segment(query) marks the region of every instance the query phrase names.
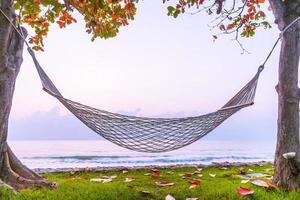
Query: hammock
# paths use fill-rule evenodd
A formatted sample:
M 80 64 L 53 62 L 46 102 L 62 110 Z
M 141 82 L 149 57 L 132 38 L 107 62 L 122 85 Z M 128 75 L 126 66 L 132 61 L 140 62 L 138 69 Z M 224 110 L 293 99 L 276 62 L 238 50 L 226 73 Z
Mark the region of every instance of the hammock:
M 259 75 L 263 69 L 263 66 L 259 67 L 258 71 L 252 79 L 231 99 L 219 110 L 202 116 L 179 118 L 150 118 L 130 116 L 109 112 L 91 107 L 68 99 L 63 96 L 56 87 L 42 68 L 39 63 L 32 49 L 28 48 L 29 53 L 32 57 L 45 91 L 57 99 L 72 113 L 82 122 L 88 127 L 106 139 L 122 147 L 136 151 L 143 152 L 165 152 L 181 148 L 194 142 L 206 135 L 217 127 L 225 120 L 238 111 L 243 108 L 252 105 L 254 100 Z
M 221 108 L 215 112 L 200 116 L 180 118 L 150 118 L 130 116 L 113 113 L 91 107 L 65 98 L 59 91 L 47 75 L 40 65 L 33 51 L 30 47 L 25 38 L 22 29 L 18 29 L 12 21 L 11 21 L 0 8 L 1 12 L 24 41 L 28 48 L 27 49 L 33 60 L 45 91 L 57 99 L 73 114 L 88 127 L 106 139 L 122 147 L 136 151 L 145 152 L 165 152 L 181 148 L 190 144 L 198 140 L 209 133 L 221 124 L 221 123 L 241 109 L 254 104 L 254 100 L 258 79 L 260 74 L 282 36 L 290 27 L 300 20 L 300 17 L 298 17 L 283 29 L 264 62 L 259 68 L 257 72 L 253 78 L 231 99 Z

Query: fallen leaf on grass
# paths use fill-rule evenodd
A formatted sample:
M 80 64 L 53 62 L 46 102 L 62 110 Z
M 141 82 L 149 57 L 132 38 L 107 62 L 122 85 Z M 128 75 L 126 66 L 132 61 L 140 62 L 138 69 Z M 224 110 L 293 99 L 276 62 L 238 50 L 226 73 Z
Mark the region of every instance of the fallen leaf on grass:
M 89 180 L 91 181 L 89 182 L 94 182 L 107 183 L 112 181 L 112 179 L 108 178 L 94 178 Z
M 268 188 L 269 186 L 267 182 L 260 180 L 255 179 L 257 180 L 252 180 L 251 183 L 257 186 Z
M 223 170 L 227 170 L 229 168 L 226 167 L 222 167 L 219 169 Z
M 94 178 L 90 179 L 90 182 L 97 182 L 106 183 L 110 182 L 115 178 L 118 176 L 114 175 L 112 176 L 103 176 L 100 178 Z
M 155 185 L 162 187 L 167 187 L 172 186 L 176 183 L 170 182 L 155 182 Z
M 148 176 L 152 175 L 150 174 L 152 173 L 146 173 L 143 175 Z
M 241 183 L 244 184 L 248 183 L 250 180 L 248 179 L 246 180 L 242 180 Z
M 197 170 L 201 172 L 203 169 L 201 168 L 197 168 Z
M 153 172 L 157 172 L 158 174 L 159 170 L 155 168 L 152 168 L 151 171 Z
M 198 198 L 186 198 L 186 200 L 198 200 Z
M 130 178 L 125 178 L 124 182 L 131 182 L 135 180 L 136 179 Z
M 168 171 L 167 174 L 170 175 L 174 174 L 174 172 L 170 171 Z
M 128 170 L 123 170 L 122 173 L 124 174 L 128 173 Z
M 68 173 L 72 176 L 75 175 L 76 171 L 73 169 Z
M 182 174 L 180 174 L 178 175 L 184 178 L 190 177 L 194 175 L 194 173 L 186 172 Z
M 151 175 L 151 177 L 156 178 L 162 176 L 157 172 L 152 172 Z
M 267 182 L 269 187 L 267 188 L 270 189 L 278 189 L 278 186 L 272 183 L 268 182 Z
M 254 194 L 254 191 L 247 188 L 242 187 L 238 187 L 236 191 L 239 196 L 246 196 Z
M 213 178 L 216 177 L 216 174 L 211 174 L 210 172 L 209 176 Z
M 242 167 L 241 167 L 239 168 L 238 169 L 238 173 L 244 175 L 246 174 L 246 169 Z
M 262 178 L 273 177 L 271 175 L 259 173 L 250 173 L 252 174 L 239 175 L 239 177 L 244 178 L 255 178 L 253 179 L 258 178 Z
M 248 170 L 249 172 L 253 172 L 253 169 L 249 168 Z
M 267 189 L 278 189 L 278 186 L 269 182 L 268 182 L 261 180 L 252 180 L 251 183 L 258 186 L 263 187 Z
M 196 176 L 200 177 L 203 177 L 203 174 L 199 174 Z
M 165 197 L 165 200 L 176 200 L 174 197 L 169 194 Z
M 195 188 L 199 186 L 201 182 L 202 181 L 198 179 L 194 179 L 194 180 L 189 181 L 190 186 L 189 189 L 191 189 Z

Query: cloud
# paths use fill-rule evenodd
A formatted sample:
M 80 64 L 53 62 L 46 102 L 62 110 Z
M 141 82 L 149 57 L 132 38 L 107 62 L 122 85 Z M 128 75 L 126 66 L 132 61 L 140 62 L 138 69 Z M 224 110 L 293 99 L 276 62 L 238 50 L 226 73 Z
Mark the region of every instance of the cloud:
M 22 119 L 11 120 L 9 127 L 9 139 L 14 140 L 74 140 L 93 139 L 97 139 L 101 138 L 83 124 L 71 114 L 61 116 L 59 107 L 55 107 L 47 112 L 37 112 L 30 116 Z
M 55 107 L 47 112 L 37 112 L 30 116 L 22 119 L 11 120 L 9 128 L 9 139 L 12 140 L 90 140 L 103 139 L 101 137 L 88 128 L 71 114 L 61 115 L 59 107 Z M 239 112 L 224 122 L 205 138 L 207 140 L 225 140 L 242 141 L 240 140 L 255 141 L 259 140 L 266 141 L 275 141 L 276 125 L 276 120 L 267 116 L 258 116 L 254 115 L 255 110 L 247 109 L 247 110 Z M 148 117 L 177 117 L 196 116 L 198 112 L 188 113 L 182 111 L 174 113 L 168 112 L 160 115 L 150 116 Z M 144 116 L 141 108 L 138 108 L 131 111 L 120 111 L 119 113 L 130 115 Z

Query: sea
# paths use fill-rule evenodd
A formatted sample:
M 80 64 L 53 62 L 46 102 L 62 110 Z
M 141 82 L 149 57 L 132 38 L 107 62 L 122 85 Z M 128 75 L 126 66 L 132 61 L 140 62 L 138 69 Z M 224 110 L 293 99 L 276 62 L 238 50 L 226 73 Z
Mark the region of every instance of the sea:
M 213 162 L 252 162 L 265 161 L 272 162 L 274 158 L 275 144 L 270 142 L 236 141 L 218 141 L 200 140 L 186 147 L 173 151 L 162 153 L 144 153 L 136 152 L 122 148 L 104 140 L 95 140 L 85 141 L 87 140 L 61 141 L 52 140 L 48 141 L 9 141 L 9 145 L 21 161 L 27 166 L 31 168 L 74 168 L 97 167 L 123 167 L 144 166 L 157 165 L 198 164 L 209 164 Z

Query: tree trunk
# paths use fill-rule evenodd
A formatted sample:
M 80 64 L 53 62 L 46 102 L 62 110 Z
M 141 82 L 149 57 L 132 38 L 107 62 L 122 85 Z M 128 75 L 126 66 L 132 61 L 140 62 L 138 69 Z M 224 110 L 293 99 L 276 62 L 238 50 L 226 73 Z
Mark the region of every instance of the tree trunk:
M 7 143 L 8 123 L 15 86 L 16 79 L 20 69 L 23 60 L 22 57 L 24 42 L 4 16 L 0 12 L 0 186 L 10 186 L 16 189 L 26 188 L 34 186 L 53 186 L 47 183 L 44 179 L 22 164 L 13 153 Z M 0 6 L 0 7 L 12 21 L 15 21 L 15 14 L 12 5 L 13 0 L 2 0 Z M 26 32 L 25 28 L 22 32 Z
M 299 130 L 299 99 L 298 74 L 300 39 L 300 22 L 291 27 L 283 36 L 281 45 L 281 49 L 279 67 L 279 82 L 277 86 L 278 98 L 278 123 L 277 142 L 275 160 L 275 169 L 274 182 L 280 186 L 287 190 L 294 190 L 292 189 L 300 190 L 300 178 L 299 163 L 300 159 Z M 270 0 L 271 5 L 280 29 L 287 26 L 289 24 L 299 16 L 300 0 L 287 0 L 283 3 L 282 1 Z M 295 152 L 297 156 L 285 157 L 282 155 L 290 152 Z

